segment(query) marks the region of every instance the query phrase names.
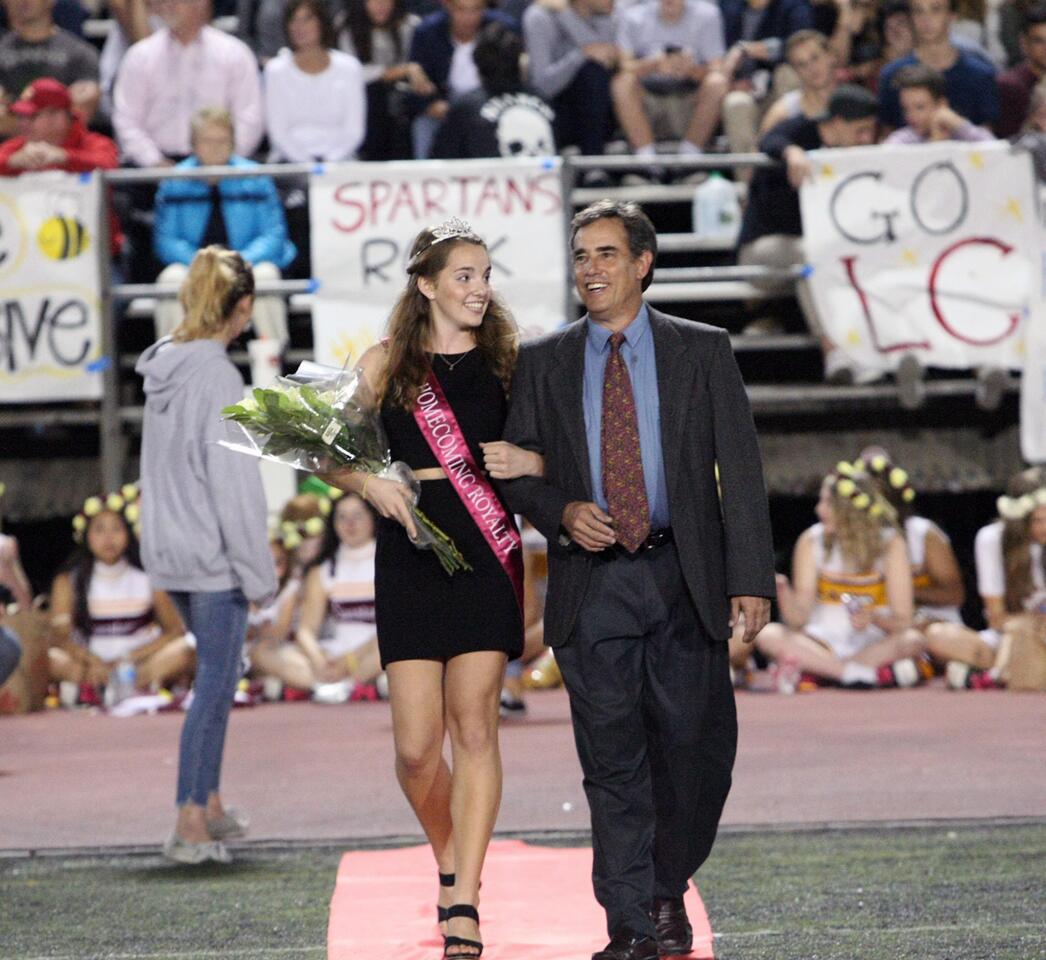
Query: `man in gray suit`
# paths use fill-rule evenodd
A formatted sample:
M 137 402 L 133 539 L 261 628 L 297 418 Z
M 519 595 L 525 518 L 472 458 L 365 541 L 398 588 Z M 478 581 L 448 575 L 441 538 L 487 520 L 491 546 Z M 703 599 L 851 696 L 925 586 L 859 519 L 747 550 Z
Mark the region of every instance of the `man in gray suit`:
M 725 331 L 665 315 L 646 306 L 641 295 L 652 279 L 657 233 L 638 205 L 603 200 L 576 215 L 571 225 L 575 282 L 588 316 L 522 348 L 514 380 L 505 439 L 544 454 L 544 478 L 523 478 L 504 484 L 509 503 L 549 539 L 549 579 L 544 628 L 569 691 L 576 742 L 592 817 L 595 895 L 607 914 L 610 942 L 592 960 L 647 960 L 690 952 L 692 935 L 682 900 L 690 879 L 710 852 L 731 781 L 738 729 L 726 648 L 731 626 L 743 617 L 746 641 L 751 641 L 767 621 L 774 584 L 771 532 L 759 450 L 747 398 Z

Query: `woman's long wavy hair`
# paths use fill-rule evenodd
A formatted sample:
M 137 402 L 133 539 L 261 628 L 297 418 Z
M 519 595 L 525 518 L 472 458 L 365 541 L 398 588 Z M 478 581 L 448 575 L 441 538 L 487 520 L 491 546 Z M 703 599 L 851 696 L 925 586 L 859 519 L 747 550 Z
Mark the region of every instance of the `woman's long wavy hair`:
M 1031 542 L 1030 529 L 1033 517 L 1029 515 L 1021 520 L 1003 520 L 1002 546 L 1005 581 L 1005 592 L 1004 601 L 1007 612 L 1015 613 L 1024 611 L 1024 603 L 1035 590 L 1031 560 Z M 1016 474 L 1008 483 L 1006 493 L 1011 497 L 1018 497 L 1031 493 L 1046 486 L 1046 471 L 1041 467 L 1033 467 Z
M 388 343 L 385 369 L 379 389 L 380 398 L 409 411 L 414 405 L 430 369 L 431 304 L 419 288 L 419 278 L 425 278 L 434 281 L 447 264 L 453 250 L 466 243 L 487 248 L 479 237 L 470 236 L 434 242 L 433 228 L 426 228 L 419 233 L 412 246 L 407 268 L 408 282 L 392 312 L 387 325 Z M 508 310 L 497 297 L 492 296 L 481 324 L 475 331 L 476 343 L 490 369 L 508 392 L 518 352 L 519 336 L 515 322 Z
M 127 547 L 122 557 L 134 568 L 142 569 L 138 541 L 131 527 L 121 512 L 103 511 L 90 519 L 82 542 L 63 567 L 63 571 L 69 575 L 73 586 L 74 598 L 72 621 L 76 630 L 85 641 L 91 635 L 91 621 L 88 602 L 88 596 L 96 559 L 88 545 L 88 536 L 90 527 L 98 518 L 106 513 L 113 513 L 124 526 L 127 538 Z
M 373 58 L 373 31 L 381 28 L 373 23 L 367 11 L 365 0 L 345 0 L 343 22 L 351 39 L 357 57 L 363 65 L 371 63 Z M 389 31 L 398 61 L 404 58 L 407 51 L 400 49 L 401 40 L 400 29 L 404 20 L 409 14 L 405 0 L 394 0 L 392 11 L 387 23 L 381 26 Z
M 861 574 L 871 572 L 884 552 L 885 546 L 882 532 L 884 527 L 898 528 L 891 518 L 897 514 L 889 513 L 876 517 L 866 508 L 860 508 L 855 505 L 852 497 L 840 494 L 833 485 L 832 502 L 835 532 L 825 538 L 825 551 L 828 555 L 837 542 L 844 561 L 854 568 L 850 572 Z M 850 477 L 859 493 L 866 494 L 872 503 L 879 499 L 876 483 L 866 472 L 856 471 Z M 826 483 L 834 480 L 834 476 L 827 478 Z

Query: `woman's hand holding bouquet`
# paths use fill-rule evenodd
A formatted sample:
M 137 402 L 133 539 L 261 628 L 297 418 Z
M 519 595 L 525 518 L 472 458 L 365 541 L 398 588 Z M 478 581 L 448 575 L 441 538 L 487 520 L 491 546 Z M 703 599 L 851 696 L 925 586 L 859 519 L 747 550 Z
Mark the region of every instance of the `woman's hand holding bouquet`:
M 393 462 L 374 399 L 360 370 L 342 371 L 313 364 L 303 364 L 293 377 L 278 378 L 274 387 L 254 389 L 252 396 L 223 410 L 223 417 L 240 425 L 246 437 L 247 443 L 221 442 L 236 451 L 290 465 L 324 476 L 335 485 L 352 489 L 351 475 L 366 474 L 365 482 L 357 487 L 382 515 L 401 522 L 417 547 L 433 549 L 447 574 L 472 569 L 450 538 L 418 508 L 419 486 L 407 464 Z

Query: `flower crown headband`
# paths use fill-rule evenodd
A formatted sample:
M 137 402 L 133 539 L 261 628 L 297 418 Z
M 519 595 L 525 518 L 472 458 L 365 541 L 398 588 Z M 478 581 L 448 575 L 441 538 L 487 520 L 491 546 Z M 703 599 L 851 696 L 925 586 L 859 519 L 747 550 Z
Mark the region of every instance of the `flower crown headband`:
M 865 511 L 873 518 L 886 519 L 893 523 L 897 521 L 897 512 L 884 498 L 877 494 L 870 494 L 860 489 L 854 479 L 855 474 L 865 472 L 863 463 L 859 461 L 853 464 L 841 460 L 827 478 L 836 494 L 849 501 L 850 505 L 859 510 Z
M 1046 486 L 1017 497 L 1000 496 L 997 501 L 997 508 L 1001 517 L 1008 521 L 1020 521 L 1025 519 L 1039 506 L 1046 505 Z
M 411 258 L 407 266 L 407 271 L 411 272 L 420 257 L 435 245 L 444 241 L 454 239 L 464 239 L 479 243 L 483 242 L 481 237 L 476 233 L 468 222 L 456 217 L 452 217 L 432 229 L 432 239 L 430 243 Z
M 910 483 L 908 473 L 903 469 L 892 464 L 888 457 L 882 454 L 876 454 L 867 463 L 861 458 L 856 459 L 852 465 L 854 470 L 865 470 L 885 479 L 889 486 L 894 490 L 899 491 L 901 499 L 906 503 L 914 502 L 917 493 Z
M 122 486 L 119 492 L 112 492 L 104 496 L 96 495 L 87 498 L 80 511 L 74 517 L 72 523 L 74 541 L 82 544 L 88 526 L 91 519 L 106 510 L 121 515 L 136 537 L 140 535 L 140 519 L 139 488 L 136 483 L 129 483 Z
M 286 520 L 281 522 L 270 537 L 271 542 L 280 543 L 288 552 L 297 549 L 305 538 L 322 535 L 325 527 L 325 518 L 330 515 L 333 503 L 341 497 L 343 492 L 336 488 L 331 488 L 329 495 L 311 493 L 317 500 L 322 517 L 311 517 L 303 521 Z

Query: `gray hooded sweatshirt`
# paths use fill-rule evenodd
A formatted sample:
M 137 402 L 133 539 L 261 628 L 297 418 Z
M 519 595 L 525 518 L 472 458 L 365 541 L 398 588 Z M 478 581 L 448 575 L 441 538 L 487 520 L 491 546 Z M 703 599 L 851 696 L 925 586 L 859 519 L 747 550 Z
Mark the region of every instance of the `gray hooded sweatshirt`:
M 267 506 L 256 460 L 218 445 L 217 440 L 244 441 L 239 426 L 221 420 L 220 410 L 243 399 L 244 381 L 220 342 L 203 339 L 180 343 L 165 337 L 147 349 L 138 360 L 135 371 L 143 377 L 146 397 L 141 455 L 141 553 L 143 564 L 155 586 L 169 591 L 212 592 L 240 588 L 249 600 L 257 602 L 272 596 L 278 588 L 267 537 Z

